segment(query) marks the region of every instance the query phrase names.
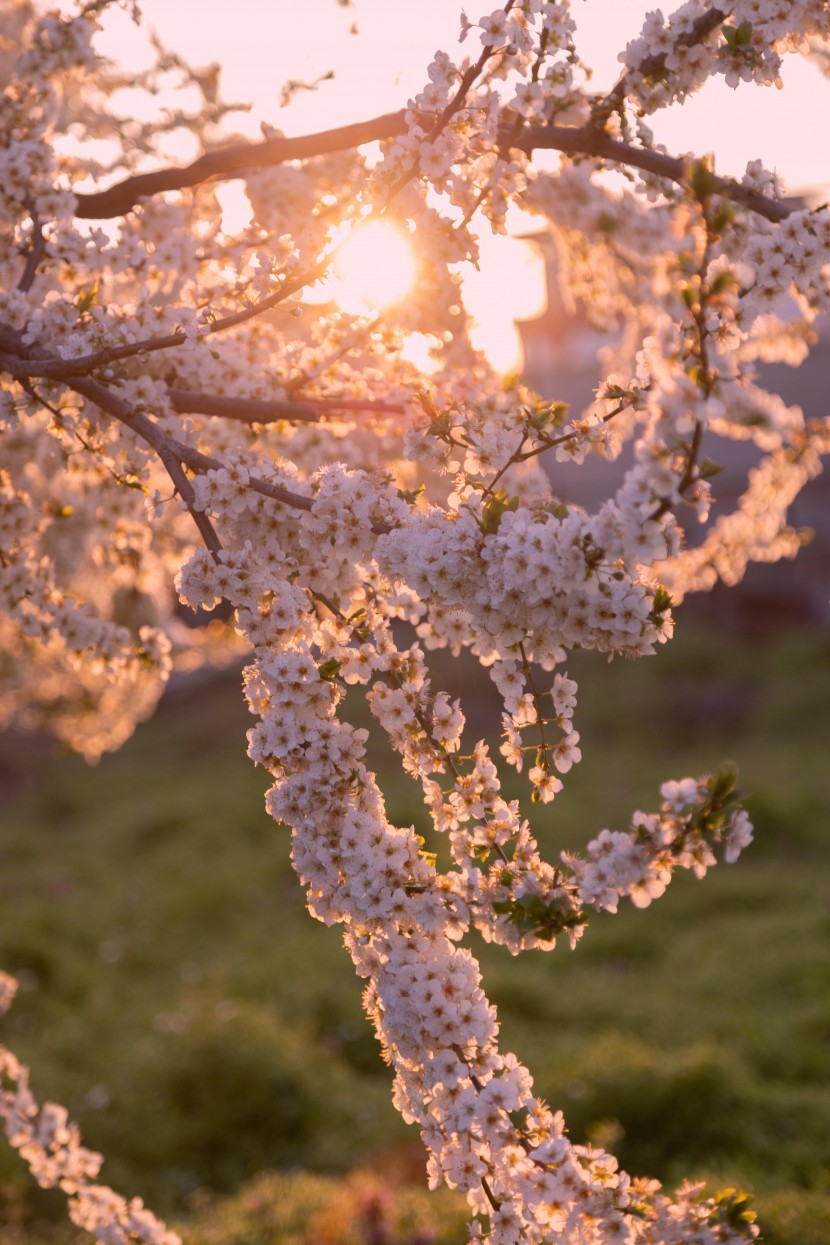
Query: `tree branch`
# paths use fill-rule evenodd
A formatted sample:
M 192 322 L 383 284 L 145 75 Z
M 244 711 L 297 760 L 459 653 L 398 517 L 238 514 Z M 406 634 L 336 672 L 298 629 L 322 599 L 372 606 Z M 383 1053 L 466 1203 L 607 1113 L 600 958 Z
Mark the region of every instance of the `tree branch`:
M 195 491 L 175 453 L 164 448 L 158 450 L 162 462 L 196 526 L 206 547 L 217 561 L 222 548 L 222 544 L 207 514 L 195 508 Z
M 274 138 L 258 144 L 243 144 L 217 149 L 187 167 L 162 169 L 132 177 L 105 191 L 78 196 L 78 217 L 101 219 L 122 215 L 133 208 L 139 197 L 192 186 L 213 178 L 228 179 L 244 175 L 247 170 L 272 166 L 289 159 L 301 159 L 331 151 L 344 150 L 375 139 L 390 138 L 406 129 L 403 110 L 354 125 L 297 138 Z M 528 127 L 517 135 L 513 126 L 506 126 L 504 137 L 511 147 L 529 154 L 538 149 L 558 150 L 567 154 L 601 158 L 656 174 L 683 185 L 691 161 L 614 139 L 593 124 L 577 127 L 550 125 L 536 128 Z M 731 178 L 714 177 L 713 191 L 737 201 L 772 222 L 782 221 L 793 209 Z M 72 361 L 73 375 L 143 350 L 157 350 L 181 343 L 185 336 L 178 334 L 144 343 L 113 349 Z M 216 322 L 211 331 L 220 331 L 274 305 L 302 285 L 281 289 L 254 307 Z M 612 100 L 614 91 L 603 102 Z
M 70 389 L 91 401 L 107 414 L 124 424 L 154 449 L 167 467 L 173 456 L 178 463 L 199 472 L 222 469 L 223 464 L 168 434 L 144 413 L 134 411 L 123 397 L 106 386 L 90 378 L 78 377 L 69 382 L 61 381 Z M 21 344 L 21 333 L 0 322 L 0 347 L 13 353 L 0 353 L 0 369 L 7 372 L 19 380 L 26 381 L 32 375 L 42 375 L 33 370 L 33 363 L 26 360 L 32 348 Z M 248 484 L 252 490 L 290 507 L 308 511 L 312 509 L 312 499 L 279 486 L 253 477 Z
M 174 457 L 177 462 L 201 473 L 222 468 L 223 463 L 170 436 L 145 414 L 133 411 L 128 402 L 111 389 L 89 378 L 77 378 L 66 386 L 92 402 L 109 415 L 123 423 L 154 448 L 165 465 Z M 307 511 L 312 509 L 313 499 L 252 476 L 247 486 L 252 490 L 290 507 Z
M 17 284 L 17 290 L 26 294 L 30 290 L 34 282 L 40 262 L 45 252 L 46 244 L 41 223 L 36 214 L 33 214 L 33 221 L 32 236 L 23 272 Z
M 566 154 L 599 158 L 621 165 L 638 168 L 684 186 L 688 184 L 694 157 L 676 157 L 652 149 L 639 147 L 613 138 L 592 126 L 572 127 L 549 125 L 543 127 L 526 129 L 523 135 L 513 141 L 514 147 L 527 153 L 537 149 L 558 150 Z M 774 199 L 732 178 L 711 174 L 711 192 L 743 204 L 757 214 L 773 222 L 779 222 L 787 218 L 793 210 L 792 206 Z
M 184 465 L 199 473 L 222 469 L 222 462 L 169 435 L 145 414 L 133 411 L 128 402 L 111 389 L 90 378 L 77 378 L 66 386 L 92 402 L 105 412 L 129 428 L 156 451 L 169 473 L 171 464 Z M 250 477 L 247 487 L 252 491 L 276 501 L 285 506 L 310 512 L 313 508 L 313 498 L 296 493 L 281 486 L 255 477 Z M 388 524 L 372 523 L 372 531 L 380 535 L 390 530 Z
M 118 346 L 107 347 L 91 354 L 66 360 L 53 355 L 34 357 L 28 351 L 24 356 L 28 361 L 29 370 L 27 374 L 62 380 L 87 374 L 91 371 L 116 361 L 181 345 L 188 340 L 187 334 L 178 331 L 171 334 Z M 205 325 L 204 336 L 208 337 L 243 323 L 274 307 L 315 280 L 325 272 L 329 262 L 327 258 L 316 263 L 301 276 L 291 281 L 286 280 L 270 295 L 236 313 L 217 319 Z
M 188 413 L 227 418 L 247 424 L 267 424 L 286 420 L 294 422 L 318 422 L 319 412 L 310 403 L 281 400 L 261 400 L 222 396 L 199 392 L 194 392 L 168 387 L 168 394 L 174 410 L 182 415 Z
M 187 166 L 166 168 L 131 176 L 102 191 L 77 195 L 76 217 L 84 219 L 109 219 L 123 215 L 132 210 L 140 199 L 164 192 L 192 187 L 214 178 L 225 180 L 241 177 L 251 170 L 277 165 L 288 160 L 305 159 L 335 151 L 347 150 L 369 142 L 391 138 L 406 129 L 404 109 L 366 121 L 299 137 L 273 137 L 258 143 L 241 143 L 214 149 Z
M 168 394 L 176 413 L 190 413 L 227 418 L 248 424 L 268 424 L 281 421 L 296 422 L 319 422 L 323 411 L 333 412 L 352 410 L 362 410 L 401 414 L 406 410 L 403 404 L 370 399 L 309 398 L 301 401 L 248 399 L 188 391 L 169 387 Z

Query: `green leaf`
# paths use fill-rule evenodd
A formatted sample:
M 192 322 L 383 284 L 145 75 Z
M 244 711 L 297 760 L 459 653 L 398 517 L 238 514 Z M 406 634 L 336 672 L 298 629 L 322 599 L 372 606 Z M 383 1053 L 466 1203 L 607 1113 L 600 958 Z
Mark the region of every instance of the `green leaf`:
M 710 1224 L 725 1224 L 738 1229 L 754 1224 L 757 1216 L 750 1208 L 754 1199 L 751 1195 L 742 1190 L 734 1188 L 727 1188 L 716 1192 L 715 1197 L 715 1206 L 710 1215 Z
M 79 314 L 83 314 L 87 311 L 96 303 L 99 289 L 97 281 L 81 292 L 76 300 L 76 304 Z
M 717 188 L 717 181 L 708 156 L 692 161 L 689 177 L 689 184 L 693 195 L 699 202 L 703 202 L 710 198 Z
M 718 206 L 711 214 L 709 218 L 709 227 L 711 232 L 716 235 L 721 234 L 727 226 L 733 222 L 735 218 L 735 210 L 732 204 L 725 200 L 718 205 Z
M 673 599 L 667 590 L 661 585 L 656 588 L 653 599 L 652 613 L 657 614 L 661 614 L 673 606 Z
M 500 490 L 489 498 L 484 507 L 481 525 L 482 530 L 485 535 L 491 534 L 497 531 L 504 513 L 508 511 L 516 511 L 518 507 L 518 498 L 508 496 L 504 490 Z
M 738 775 L 737 765 L 730 761 L 725 761 L 707 784 L 712 801 L 723 801 L 733 792 L 736 786 Z
M 617 384 L 608 384 L 602 389 L 601 398 L 605 400 L 613 400 L 617 401 L 628 396 L 628 390 Z
M 523 1107 L 507 1113 L 509 1119 L 516 1128 L 521 1129 L 526 1125 L 529 1111 L 527 1107 Z
M 398 497 L 409 505 L 412 505 L 420 497 L 425 493 L 425 485 L 420 485 L 417 489 L 413 490 L 401 489 L 397 490 Z

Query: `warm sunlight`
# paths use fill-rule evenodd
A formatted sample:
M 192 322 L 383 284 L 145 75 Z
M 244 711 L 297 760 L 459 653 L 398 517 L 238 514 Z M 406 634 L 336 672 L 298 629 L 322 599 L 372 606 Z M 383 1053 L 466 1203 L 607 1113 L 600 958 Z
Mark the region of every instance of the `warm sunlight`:
M 544 261 L 540 250 L 524 239 L 511 236 L 495 236 L 486 228 L 481 230 L 479 241 L 481 259 L 480 270 L 465 265 L 463 288 L 464 303 L 473 320 L 470 336 L 473 345 L 484 352 L 496 371 L 505 374 L 519 371 L 523 363 L 522 349 L 516 321 L 532 319 L 542 314 L 548 304 Z M 530 221 L 526 218 L 522 222 L 527 230 Z
M 389 222 L 377 220 L 356 227 L 340 249 L 334 264 L 332 275 L 325 285 L 327 295 L 345 311 L 377 311 L 399 301 L 407 295 L 414 282 L 416 264 L 410 244 L 401 231 Z

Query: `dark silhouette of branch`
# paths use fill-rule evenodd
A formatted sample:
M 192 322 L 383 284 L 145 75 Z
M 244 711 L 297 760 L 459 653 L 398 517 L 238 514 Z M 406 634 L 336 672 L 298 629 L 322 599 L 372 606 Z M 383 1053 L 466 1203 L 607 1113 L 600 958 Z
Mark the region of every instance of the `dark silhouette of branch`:
M 68 388 L 95 404 L 106 414 L 116 419 L 130 429 L 156 451 L 167 469 L 175 463 L 201 473 L 222 468 L 222 462 L 206 455 L 170 435 L 143 412 L 134 411 L 128 401 L 113 389 L 87 377 L 78 377 L 66 384 Z M 10 353 L 0 354 L 0 368 L 22 381 L 27 381 L 32 374 L 32 364 L 26 359 L 33 349 L 23 344 L 21 333 L 0 322 L 0 348 Z M 267 481 L 251 478 L 248 488 L 290 507 L 310 511 L 312 507 L 312 499 Z
M 187 391 L 168 386 L 168 396 L 176 413 L 223 417 L 248 424 L 266 424 L 287 420 L 294 422 L 319 422 L 319 412 L 308 403 L 294 401 L 249 399 Z
M 187 507 L 188 511 L 198 530 L 206 547 L 217 561 L 223 546 L 214 527 L 207 515 L 195 507 L 195 491 L 175 453 L 165 449 L 157 451 L 176 490 Z
M 302 159 L 332 151 L 345 150 L 373 140 L 392 137 L 406 129 L 402 111 L 357 124 L 298 138 L 272 138 L 261 143 L 239 144 L 214 150 L 187 167 L 162 169 L 132 177 L 104 191 L 78 197 L 78 217 L 102 219 L 121 215 L 132 209 L 140 197 L 196 185 L 212 178 L 229 179 L 242 176 L 247 170 L 272 166 L 290 159 Z M 680 158 L 612 138 L 594 124 L 578 127 L 550 125 L 525 128 L 517 134 L 513 125 L 505 128 L 505 139 L 511 147 L 529 154 L 538 149 L 558 150 L 564 153 L 606 159 L 623 166 L 639 168 L 683 185 L 693 158 Z M 739 202 L 774 223 L 787 218 L 792 208 L 732 178 L 713 177 L 713 191 Z M 174 335 L 146 343 L 99 353 L 73 362 L 76 374 L 144 349 L 160 349 L 181 343 L 182 335 Z M 279 301 L 279 297 L 275 296 L 238 315 L 244 319 Z M 231 317 L 214 325 L 213 332 L 234 322 Z M 277 292 L 280 297 L 291 291 Z
M 697 161 L 693 156 L 677 157 L 649 148 L 640 147 L 614 138 L 592 126 L 568 127 L 551 125 L 527 130 L 513 142 L 513 146 L 528 153 L 538 149 L 550 149 L 573 155 L 600 158 L 620 165 L 638 168 L 681 185 L 688 185 L 691 173 Z M 773 222 L 779 222 L 792 214 L 793 206 L 772 198 L 735 179 L 709 174 L 711 192 L 741 203 L 757 214 Z
M 323 412 L 335 413 L 348 410 L 373 411 L 381 413 L 404 413 L 404 404 L 380 400 L 347 398 L 311 398 L 300 401 L 250 399 L 188 391 L 168 386 L 168 393 L 175 412 L 223 417 L 248 424 L 267 424 L 281 421 L 296 422 L 319 422 Z
M 214 178 L 225 180 L 240 177 L 250 170 L 274 166 L 288 160 L 305 159 L 332 152 L 351 149 L 365 143 L 393 137 L 405 129 L 404 110 L 366 121 L 309 135 L 294 137 L 275 136 L 258 143 L 240 143 L 214 149 L 187 166 L 170 167 L 131 176 L 103 191 L 77 195 L 76 217 L 87 219 L 108 219 L 124 215 L 135 207 L 139 200 L 163 192 L 196 186 Z
M 25 293 L 30 290 L 35 278 L 39 264 L 45 252 L 46 244 L 41 223 L 35 214 L 33 218 L 33 225 L 32 236 L 23 272 L 17 285 L 17 290 Z
M 178 469 L 185 466 L 198 473 L 221 469 L 224 465 L 221 461 L 204 454 L 186 443 L 171 436 L 145 413 L 134 411 L 128 401 L 113 389 L 89 377 L 77 377 L 69 381 L 61 381 L 66 387 L 95 404 L 106 414 L 121 422 L 155 450 L 180 492 L 182 477 Z M 32 348 L 23 344 L 21 333 L 0 322 L 0 349 L 9 353 L 0 354 L 0 370 L 7 372 L 23 383 L 32 375 L 32 364 L 26 359 Z M 247 488 L 291 508 L 309 511 L 313 509 L 313 499 L 257 477 L 250 477 Z M 372 523 L 372 530 L 379 535 L 390 530 L 385 523 Z M 192 512 L 202 535 L 208 534 L 196 517 L 196 512 Z M 183 499 L 190 509 L 189 494 L 184 492 Z
M 145 414 L 133 411 L 128 402 L 113 390 L 93 380 L 80 377 L 67 386 L 100 407 L 104 412 L 123 423 L 154 448 L 166 466 L 171 461 L 186 466 L 199 473 L 221 469 L 224 465 L 221 461 L 202 453 L 193 447 L 171 436 Z M 248 480 L 247 488 L 291 508 L 309 511 L 313 509 L 313 498 L 296 493 L 281 486 L 252 476 Z M 378 534 L 389 532 L 389 525 L 374 522 L 371 529 Z
M 94 380 L 77 377 L 67 386 L 96 405 L 107 414 L 124 424 L 154 449 L 165 464 L 174 461 L 200 473 L 220 469 L 224 466 L 221 461 L 204 454 L 187 444 L 171 436 L 144 413 L 134 411 L 126 400 L 112 389 Z M 251 477 L 248 485 L 250 489 L 292 508 L 311 511 L 312 499 L 266 481 Z

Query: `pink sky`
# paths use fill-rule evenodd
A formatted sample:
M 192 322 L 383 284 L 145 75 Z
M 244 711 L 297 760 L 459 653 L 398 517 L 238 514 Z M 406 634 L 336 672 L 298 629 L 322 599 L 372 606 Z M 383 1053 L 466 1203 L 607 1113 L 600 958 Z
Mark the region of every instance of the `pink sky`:
M 227 97 L 254 103 L 253 113 L 238 123 L 254 135 L 263 119 L 293 134 L 360 119 L 399 107 L 424 84 L 426 66 L 437 48 L 456 54 L 460 4 L 445 0 L 357 0 L 345 8 L 333 0 L 231 0 L 141 0 L 146 24 L 157 29 L 163 40 L 196 62 L 220 61 Z M 673 151 L 716 151 L 720 171 L 740 175 L 749 159 L 759 158 L 778 169 L 791 190 L 830 180 L 830 168 L 817 159 L 812 118 L 825 115 L 830 87 L 815 67 L 796 56 L 785 60 L 785 91 L 744 85 L 736 92 L 715 81 L 686 105 L 660 117 L 657 134 Z M 647 0 L 574 0 L 573 10 L 583 57 L 594 69 L 596 86 L 610 85 L 618 72 L 617 52 L 638 33 L 644 14 L 655 6 Z M 116 10 L 106 18 L 111 32 L 104 46 L 120 58 L 136 57 L 140 38 L 124 12 Z M 336 78 L 312 93 L 301 92 L 288 110 L 279 108 L 279 88 L 288 77 L 310 81 L 331 68 Z M 465 0 L 470 18 L 489 11 L 491 4 Z M 355 22 L 360 34 L 348 33 Z

